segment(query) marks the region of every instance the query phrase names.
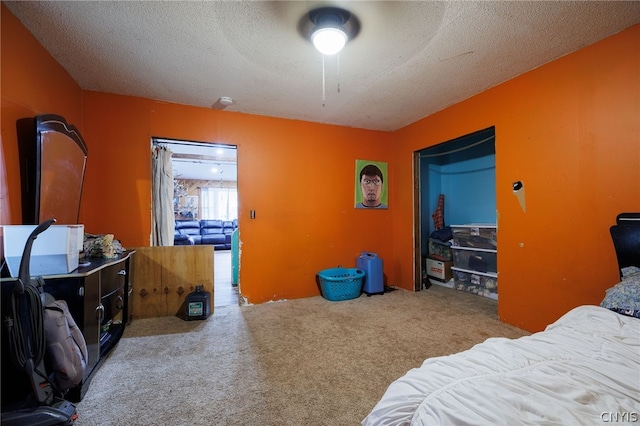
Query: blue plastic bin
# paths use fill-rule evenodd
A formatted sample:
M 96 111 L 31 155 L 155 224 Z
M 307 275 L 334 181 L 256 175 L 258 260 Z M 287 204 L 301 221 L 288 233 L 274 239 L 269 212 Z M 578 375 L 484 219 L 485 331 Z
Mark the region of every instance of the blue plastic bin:
M 361 252 L 360 256 L 357 259 L 357 267 L 361 269 L 365 272 L 363 290 L 368 296 L 376 294 L 384 294 L 383 269 L 383 261 L 376 253 L 366 252 Z

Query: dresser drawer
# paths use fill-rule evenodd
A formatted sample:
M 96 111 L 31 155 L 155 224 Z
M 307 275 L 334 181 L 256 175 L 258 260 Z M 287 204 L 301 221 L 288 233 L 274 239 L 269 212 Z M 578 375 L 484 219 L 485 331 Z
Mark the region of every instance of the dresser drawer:
M 118 289 L 124 286 L 126 279 L 125 261 L 105 268 L 104 269 L 101 274 L 101 294 L 105 295 L 109 294 Z
M 124 284 L 123 286 L 101 297 L 101 303 L 104 309 L 104 316 L 101 325 L 107 324 L 116 318 L 122 310 L 124 306 Z

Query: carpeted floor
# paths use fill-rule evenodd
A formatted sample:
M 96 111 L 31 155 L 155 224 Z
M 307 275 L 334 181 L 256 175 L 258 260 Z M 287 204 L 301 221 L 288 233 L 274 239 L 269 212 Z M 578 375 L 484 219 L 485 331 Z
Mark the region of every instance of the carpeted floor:
M 297 425 L 358 425 L 379 399 L 391 382 L 429 357 L 445 355 L 467 349 L 489 337 L 500 336 L 515 338 L 529 333 L 500 322 L 497 318 L 495 301 L 434 285 L 428 290 L 415 293 L 399 290 L 372 297 L 363 296 L 349 301 L 333 302 L 317 297 L 249 306 L 216 307 L 213 315 L 207 320 L 187 322 L 175 317 L 152 318 L 134 321 L 126 330 L 122 340 L 96 373 L 85 397 L 78 405 L 78 426 L 89 425 Z

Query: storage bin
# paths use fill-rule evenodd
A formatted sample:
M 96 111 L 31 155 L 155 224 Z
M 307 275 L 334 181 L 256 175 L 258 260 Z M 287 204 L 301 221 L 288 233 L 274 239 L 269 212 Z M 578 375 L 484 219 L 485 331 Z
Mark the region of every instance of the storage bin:
M 491 249 L 497 249 L 497 230 L 495 225 L 491 224 L 482 225 L 480 224 L 470 224 L 468 225 L 453 225 L 451 226 L 453 237 L 454 246 L 474 248 Z
M 357 298 L 361 295 L 363 279 L 365 275 L 363 270 L 355 268 L 345 268 L 339 267 L 322 270 L 318 274 L 322 296 L 328 300 L 335 301 L 345 300 Z
M 497 273 L 497 253 L 495 250 L 481 249 L 473 249 L 465 247 L 460 247 L 452 246 L 454 266 L 464 269 L 472 270 L 480 272 L 486 272 Z
M 497 300 L 498 296 L 498 285 L 497 274 L 485 273 L 481 273 L 468 270 L 464 270 L 454 266 L 452 268 L 455 288 L 459 290 L 465 291 L 482 296 Z
M 428 252 L 431 257 L 443 261 L 452 261 L 452 252 L 450 244 L 433 238 L 429 238 Z

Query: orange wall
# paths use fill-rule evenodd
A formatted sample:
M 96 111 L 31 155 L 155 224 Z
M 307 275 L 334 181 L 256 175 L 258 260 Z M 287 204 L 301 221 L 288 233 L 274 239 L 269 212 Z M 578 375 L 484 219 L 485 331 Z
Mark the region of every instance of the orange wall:
M 390 161 L 390 133 L 369 131 L 218 111 L 88 91 L 55 90 L 56 78 L 66 83 L 70 78 L 65 74 L 48 81 L 50 86 L 39 87 L 38 93 L 44 106 L 20 111 L 19 117 L 48 112 L 61 114 L 80 128 L 89 150 L 81 218 L 88 233 L 113 233 L 126 247 L 149 246 L 151 230 L 151 168 L 150 143 L 153 136 L 232 144 L 238 146 L 239 198 L 239 221 L 242 246 L 240 281 L 241 292 L 250 304 L 319 294 L 315 280 L 316 271 L 337 265 L 355 266 L 355 259 L 362 250 L 378 252 L 383 259 L 392 258 L 390 211 L 364 211 L 355 209 L 353 180 L 356 159 Z M 27 73 L 19 69 L 3 82 L 23 89 L 7 94 L 3 92 L 3 121 L 6 103 L 23 102 L 32 83 L 60 69 L 41 48 L 32 50 L 29 45 L 37 43 L 3 5 L 2 43 L 3 75 L 8 63 L 40 63 Z M 11 170 L 4 185 L 19 196 L 19 175 L 16 142 L 12 133 L 11 149 L 15 152 L 5 160 Z M 45 102 L 46 98 L 54 96 L 82 110 L 82 127 L 79 117 L 60 105 Z M 1 223 L 21 223 L 19 205 L 10 200 L 11 216 Z M 21 31 L 6 31 L 5 20 Z M 256 210 L 256 220 L 249 219 L 249 210 Z M 7 117 L 8 124 L 14 126 L 16 117 Z M 389 283 L 395 284 L 394 278 L 386 273 Z M 9 45 L 21 48 L 5 49 Z
M 89 233 L 114 233 L 127 248 L 150 244 L 151 180 L 150 139 L 154 136 L 233 144 L 238 147 L 240 222 L 242 248 L 240 288 L 249 303 L 317 295 L 314 277 L 318 270 L 339 264 L 350 266 L 362 249 L 380 253 L 388 283 L 412 290 L 414 273 L 412 152 L 493 125 L 496 129 L 496 162 L 500 287 L 499 316 L 505 321 L 531 331 L 539 330 L 575 305 L 600 302 L 604 292 L 617 278 L 616 262 L 608 231 L 618 211 L 640 211 L 640 70 L 639 57 L 640 25 L 539 68 L 395 132 L 385 133 L 234 113 L 79 90 L 76 85 L 2 5 L 2 137 L 2 223 L 20 223 L 17 153 L 14 130 L 17 117 L 57 112 L 79 127 L 90 149 L 81 217 Z M 355 159 L 389 161 L 390 210 L 358 212 L 353 208 Z M 521 211 L 510 187 L 516 179 L 526 183 L 527 213 Z M 256 210 L 256 220 L 249 219 L 249 210 Z
M 151 164 L 150 145 L 152 136 L 237 145 L 238 151 L 239 222 L 241 246 L 240 291 L 249 303 L 313 296 L 319 293 L 314 277 L 319 270 L 339 265 L 354 266 L 357 255 L 364 250 L 378 252 L 383 259 L 392 259 L 391 236 L 393 232 L 390 211 L 364 211 L 355 209 L 353 180 L 356 158 L 389 161 L 391 134 L 220 111 L 86 91 L 83 96 L 85 128 L 84 136 L 89 149 L 85 198 L 85 225 L 89 232 L 112 232 L 127 246 L 148 246 L 150 241 L 151 219 Z M 250 210 L 256 210 L 256 220 L 249 219 Z M 396 283 L 390 274 L 389 282 Z
M 604 291 L 618 280 L 616 259 L 608 230 L 619 212 L 640 210 L 640 24 L 625 31 L 518 77 L 396 132 L 392 162 L 396 173 L 393 190 L 397 195 L 393 212 L 394 234 L 394 258 L 400 262 L 398 280 L 407 280 L 412 272 L 412 211 L 411 182 L 412 152 L 442 142 L 495 125 L 496 173 L 498 224 L 499 316 L 504 321 L 532 331 L 539 330 L 571 308 L 581 304 L 598 304 L 604 296 Z M 523 213 L 510 185 L 519 180 L 525 184 L 527 210 Z
M 66 72 L 25 28 L 6 7 L 3 3 L 0 8 L 1 30 L 0 48 L 1 78 L 1 112 L 0 116 L 2 145 L 0 151 L 0 224 L 22 224 L 19 167 L 16 128 L 16 121 L 20 118 L 33 116 L 46 113 L 56 113 L 64 117 L 82 132 L 81 111 L 81 89 Z

